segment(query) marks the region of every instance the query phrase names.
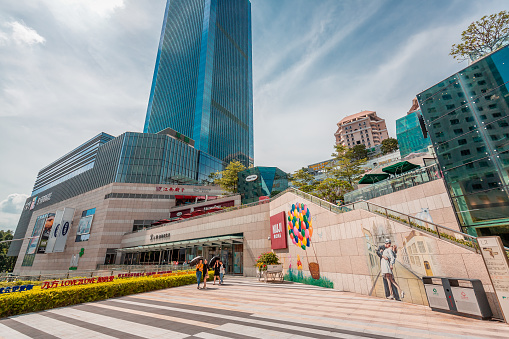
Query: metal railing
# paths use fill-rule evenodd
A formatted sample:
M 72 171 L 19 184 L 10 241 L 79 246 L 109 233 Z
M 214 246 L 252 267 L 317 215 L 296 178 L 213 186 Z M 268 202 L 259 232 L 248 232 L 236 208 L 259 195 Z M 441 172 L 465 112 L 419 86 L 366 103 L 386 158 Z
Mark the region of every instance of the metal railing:
M 419 185 L 442 178 L 438 165 L 435 164 L 430 166 L 421 168 L 395 177 L 386 179 L 377 183 L 371 184 L 370 186 L 361 188 L 345 194 L 345 201 L 346 203 L 364 200 L 368 200 Z
M 356 202 L 340 206 L 335 205 L 322 199 L 313 196 L 307 193 L 291 188 L 284 192 L 291 191 L 295 194 L 335 213 L 343 213 L 355 210 L 363 210 L 380 215 L 386 218 L 403 224 L 409 227 L 454 244 L 470 250 L 479 253 L 479 246 L 476 237 L 421 219 L 369 202 L 363 200 Z

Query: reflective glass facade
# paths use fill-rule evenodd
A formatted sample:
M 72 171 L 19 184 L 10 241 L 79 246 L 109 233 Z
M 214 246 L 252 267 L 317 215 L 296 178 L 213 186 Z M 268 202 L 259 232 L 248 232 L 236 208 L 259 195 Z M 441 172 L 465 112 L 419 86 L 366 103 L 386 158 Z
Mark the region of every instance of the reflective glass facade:
M 27 199 L 27 204 L 23 210 L 15 234 L 15 238 L 23 238 L 26 233 L 32 212 L 38 210 L 39 202 L 36 197 L 50 196 L 52 204 L 77 196 L 114 182 L 129 183 L 162 184 L 202 184 L 202 180 L 206 179 L 211 172 L 221 171 L 224 165 L 222 161 L 203 152 L 199 151 L 183 141 L 165 134 L 152 134 L 127 132 L 95 148 L 93 167 L 85 171 L 66 177 L 69 172 L 68 166 L 55 166 L 58 162 L 67 163 L 61 159 L 74 159 L 71 155 L 74 151 L 63 157 L 46 168 L 56 168 L 52 174 L 57 178 L 67 178 L 52 185 Z M 17 256 L 20 250 L 21 242 L 13 242 L 9 249 L 8 256 Z M 37 201 L 37 207 L 30 209 L 30 201 Z
M 275 195 L 289 188 L 288 175 L 277 167 L 254 167 L 241 172 L 238 175 L 238 193 L 241 194 L 243 204 L 259 201 L 259 198 L 263 196 L 270 196 Z
M 405 157 L 411 153 L 427 152 L 428 148 L 431 143 L 429 137 L 424 138 L 419 119 L 421 113 L 419 110 L 412 112 L 401 118 L 396 121 L 396 127 L 397 137 L 401 158 Z
M 506 47 L 480 60 L 421 93 L 417 96 L 428 131 L 440 165 L 460 223 L 472 234 L 497 234 L 501 236 L 505 244 L 509 244 L 509 199 L 508 191 L 509 183 L 509 48 Z
M 249 0 L 168 0 L 163 25 L 145 123 L 144 133 L 157 133 L 169 127 L 195 140 L 195 148 L 224 161 L 239 160 L 246 166 L 252 164 L 254 155 L 253 142 L 252 74 L 251 31 L 251 5 Z
M 52 163 L 39 171 L 33 190 L 32 195 L 37 194 L 57 184 L 65 181 L 94 167 L 97 153 L 99 147 L 109 141 L 115 138 L 115 137 L 105 133 L 101 133 L 99 134 Z

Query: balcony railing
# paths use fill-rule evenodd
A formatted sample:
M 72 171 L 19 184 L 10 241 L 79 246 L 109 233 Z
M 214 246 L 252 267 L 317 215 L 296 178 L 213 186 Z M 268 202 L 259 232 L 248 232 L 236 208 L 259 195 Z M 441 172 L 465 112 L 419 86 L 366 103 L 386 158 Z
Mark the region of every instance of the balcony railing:
M 433 165 L 415 170 L 396 177 L 386 179 L 377 183 L 371 185 L 345 194 L 345 203 L 348 203 L 361 200 L 368 200 L 416 186 L 442 178 L 438 165 Z

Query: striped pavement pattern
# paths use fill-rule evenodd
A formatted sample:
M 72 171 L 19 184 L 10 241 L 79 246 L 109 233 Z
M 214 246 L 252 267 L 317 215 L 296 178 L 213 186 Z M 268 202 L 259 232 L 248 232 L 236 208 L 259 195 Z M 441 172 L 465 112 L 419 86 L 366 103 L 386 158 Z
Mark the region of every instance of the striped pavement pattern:
M 227 277 L 223 286 L 209 284 L 207 290 L 197 290 L 195 285 L 174 288 L 45 311 L 8 318 L 0 319 L 0 337 L 9 339 L 36 338 L 46 339 L 61 338 L 119 338 L 123 339 L 154 338 L 201 338 L 205 339 L 228 338 L 501 338 L 509 338 L 509 325 L 494 321 L 483 321 L 434 312 L 428 307 L 299 284 L 266 284 L 251 278 Z

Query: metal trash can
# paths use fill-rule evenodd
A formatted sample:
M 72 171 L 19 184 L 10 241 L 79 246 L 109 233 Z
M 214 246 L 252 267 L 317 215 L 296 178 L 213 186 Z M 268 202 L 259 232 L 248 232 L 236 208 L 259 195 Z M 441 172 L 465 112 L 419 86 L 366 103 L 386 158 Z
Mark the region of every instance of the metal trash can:
M 493 314 L 489 305 L 488 300 L 481 281 L 477 279 L 466 279 L 438 277 L 422 277 L 429 305 L 432 310 L 482 319 L 487 319 L 491 318 Z

